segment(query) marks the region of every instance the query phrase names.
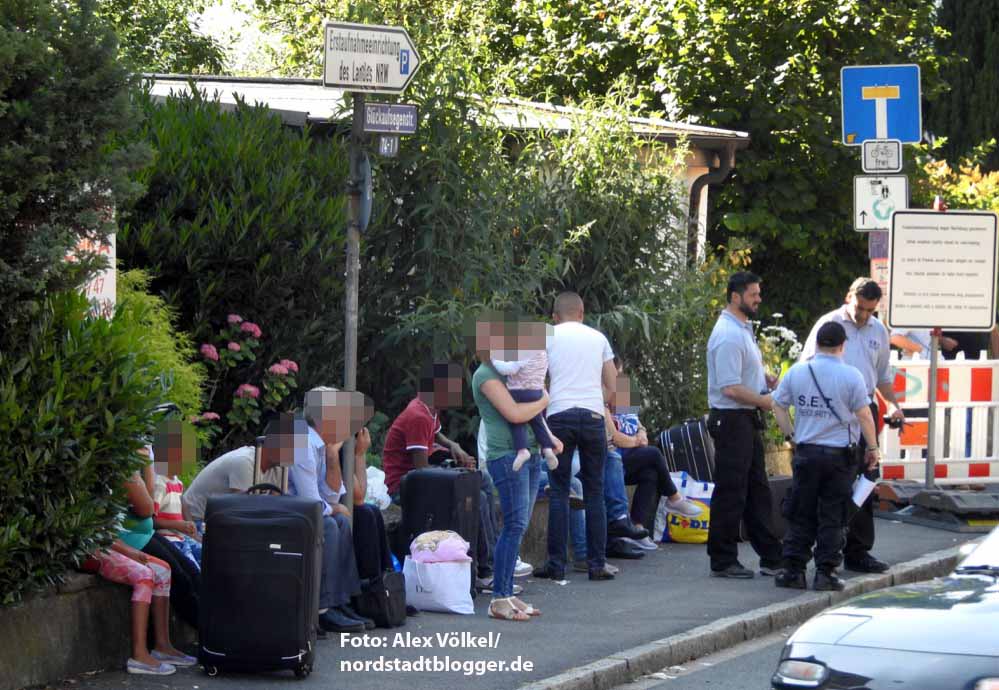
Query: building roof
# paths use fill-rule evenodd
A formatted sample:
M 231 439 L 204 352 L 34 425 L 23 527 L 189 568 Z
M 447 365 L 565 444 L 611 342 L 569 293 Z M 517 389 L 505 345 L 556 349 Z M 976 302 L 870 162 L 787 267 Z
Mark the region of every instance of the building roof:
M 350 121 L 352 113 L 342 89 L 324 87 L 320 79 L 242 77 L 158 74 L 146 74 L 145 79 L 150 85 L 150 93 L 154 100 L 161 101 L 172 95 L 190 95 L 192 82 L 210 97 L 217 97 L 222 107 L 234 108 L 238 99 L 252 105 L 261 104 L 280 115 L 286 124 L 300 127 L 309 124 L 325 124 Z M 742 149 L 749 145 L 749 136 L 746 132 L 708 127 L 653 118 L 631 117 L 634 132 L 671 143 L 685 136 L 692 145 L 709 150 Z M 572 118 L 584 111 L 575 108 L 518 99 L 501 99 L 491 113 L 501 125 L 513 130 L 529 130 L 543 128 L 555 131 L 568 131 L 572 126 Z

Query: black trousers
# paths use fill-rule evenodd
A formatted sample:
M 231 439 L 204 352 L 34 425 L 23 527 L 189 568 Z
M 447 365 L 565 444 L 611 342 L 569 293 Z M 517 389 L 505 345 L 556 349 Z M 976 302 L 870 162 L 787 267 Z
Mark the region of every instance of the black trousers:
M 197 629 L 199 625 L 199 598 L 201 583 L 200 572 L 171 542 L 157 532 L 142 550 L 145 553 L 168 563 L 171 569 L 170 604 L 181 620 Z
M 632 521 L 645 527 L 651 529 L 654 524 L 656 511 L 661 497 L 672 495 L 678 491 L 670 476 L 666 461 L 661 451 L 653 446 L 643 446 L 639 447 L 620 449 L 624 468 L 626 485 L 636 485 L 630 512 Z
M 377 580 L 385 571 L 393 569 L 386 529 L 381 511 L 374 505 L 354 505 L 353 530 L 354 550 L 358 574 L 361 580 Z
M 875 492 L 872 492 L 861 507 L 853 515 L 848 524 L 844 556 L 847 561 L 854 561 L 862 559 L 872 550 L 875 540 L 874 511 Z M 864 456 L 867 448 L 866 442 L 862 434 L 857 447 L 857 455 L 855 459 L 854 478 L 866 473 Z M 876 403 L 871 403 L 870 409 L 876 421 L 879 411 Z M 876 479 L 879 473 L 876 471 L 872 473 L 867 473 L 869 479 Z
M 761 566 L 777 568 L 781 562 L 781 541 L 775 536 L 772 520 L 772 497 L 765 469 L 764 448 L 755 410 L 712 410 L 708 419 L 708 430 L 715 443 L 715 486 L 711 501 L 711 512 L 707 548 L 712 570 L 722 570 L 738 562 L 738 540 L 741 522 L 745 523 L 750 543 L 760 558 Z
M 802 571 L 812 557 L 813 543 L 815 564 L 818 570 L 830 571 L 841 565 L 844 542 L 844 528 L 847 522 L 853 484 L 856 474 L 855 457 L 847 448 L 838 449 L 803 445 L 796 448 L 792 465 L 793 472 L 792 487 L 782 507 L 782 512 L 787 521 L 787 530 L 783 543 L 783 564 L 786 569 Z

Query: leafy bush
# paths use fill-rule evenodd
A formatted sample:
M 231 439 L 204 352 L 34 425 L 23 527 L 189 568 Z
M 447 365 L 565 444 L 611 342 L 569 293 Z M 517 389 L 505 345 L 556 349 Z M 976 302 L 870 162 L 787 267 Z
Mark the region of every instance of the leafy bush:
M 214 102 L 200 97 L 172 100 L 160 107 L 144 102 L 147 121 L 141 135 L 158 153 L 155 163 L 141 172 L 138 179 L 149 191 L 125 214 L 118 238 L 119 259 L 125 266 L 147 268 L 154 277 L 149 287 L 177 311 L 180 327 L 191 334 L 196 343 L 210 343 L 226 325 L 227 314 L 237 313 L 268 330 L 240 379 L 221 378 L 210 410 L 226 420 L 239 384 L 264 377 L 264 369 L 283 358 L 293 359 L 300 365 L 305 387 L 340 379 L 342 368 L 342 318 L 336 317 L 343 300 L 345 202 L 342 194 L 348 169 L 341 144 L 282 126 L 280 119 L 266 110 L 243 106 L 234 112 L 221 112 Z
M 69 3 L 40 0 L 13 0 L 0 3 L 0 350 L 19 347 L 21 330 L 31 323 L 48 293 L 77 287 L 104 262 L 93 253 L 82 253 L 77 263 L 63 261 L 67 254 L 81 239 L 104 240 L 113 227 L 109 210 L 136 193 L 137 187 L 128 178 L 129 170 L 149 159 L 145 144 L 114 148 L 116 133 L 127 131 L 137 118 L 128 98 L 132 78 L 118 62 L 115 35 L 94 14 L 94 0 Z
M 164 380 L 166 398 L 177 405 L 185 418 L 199 413 L 202 409 L 203 389 L 206 377 L 203 365 L 195 361 L 196 351 L 188 334 L 176 328 L 177 315 L 159 296 L 148 293 L 151 277 L 142 270 L 131 270 L 117 273 L 117 318 L 132 328 L 145 329 L 145 355 L 149 357 Z
M 996 140 L 993 138 L 975 147 L 968 156 L 959 159 L 954 168 L 948 161 L 937 158 L 946 142 L 939 140 L 934 148 L 924 148 L 917 160 L 918 165 L 914 182 L 913 199 L 921 206 L 930 207 L 937 195 L 941 196 L 948 208 L 953 209 L 999 211 L 999 172 L 981 172 L 982 161 L 996 149 Z
M 156 360 L 145 353 L 152 342 L 145 327 L 122 305 L 113 321 L 87 317 L 89 305 L 82 295 L 66 293 L 53 296 L 40 312 L 23 343 L 23 355 L 0 354 L 0 470 L 0 603 L 13 604 L 25 593 L 52 582 L 97 547 L 108 542 L 125 501 L 120 489 L 125 478 L 143 464 L 137 452 L 152 429 L 151 408 L 163 400 L 164 384 L 156 375 Z

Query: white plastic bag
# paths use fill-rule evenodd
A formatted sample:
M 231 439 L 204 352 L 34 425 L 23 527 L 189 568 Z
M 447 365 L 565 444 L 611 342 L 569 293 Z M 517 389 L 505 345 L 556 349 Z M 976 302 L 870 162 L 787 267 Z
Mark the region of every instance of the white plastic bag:
M 406 585 L 406 603 L 422 611 L 434 611 L 469 615 L 475 613 L 471 596 L 471 564 L 467 562 L 442 562 L 420 563 L 407 556 L 404 562 L 403 572 Z
M 374 505 L 383 510 L 389 507 L 391 500 L 384 478 L 385 476 L 383 471 L 375 467 L 367 467 L 366 471 L 367 479 L 367 488 L 364 502 Z

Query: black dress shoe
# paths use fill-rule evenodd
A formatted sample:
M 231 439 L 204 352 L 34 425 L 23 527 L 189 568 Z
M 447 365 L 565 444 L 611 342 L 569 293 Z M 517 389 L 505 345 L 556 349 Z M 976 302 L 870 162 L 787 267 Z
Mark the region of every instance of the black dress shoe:
M 565 580 L 565 574 L 564 570 L 558 571 L 550 568 L 546 565 L 534 569 L 532 573 L 534 578 L 543 579 L 550 579 L 558 581 Z
M 644 558 L 645 554 L 644 550 L 628 542 L 621 538 L 608 539 L 606 551 L 607 558 L 636 559 Z
M 362 622 L 367 630 L 375 629 L 375 622 L 371 619 L 358 614 L 350 605 L 344 604 L 343 606 L 337 607 L 340 611 L 348 617 Z
M 866 553 L 862 557 L 854 559 L 846 559 L 844 563 L 845 568 L 854 572 L 869 573 L 883 573 L 889 569 L 889 565 Z
M 746 568 L 739 563 L 735 563 L 723 569 L 717 570 L 711 570 L 710 575 L 714 577 L 737 579 L 752 579 L 754 575 L 753 571 Z
M 607 532 L 607 537 L 625 537 L 638 540 L 648 536 L 648 530 L 644 528 L 639 528 L 634 525 L 631 520 L 625 517 L 608 523 Z
M 775 577 L 775 586 L 781 588 L 787 588 L 804 590 L 807 589 L 805 574 L 802 570 L 783 569 Z
M 616 576 L 605 567 L 603 568 L 589 571 L 588 576 L 589 580 L 594 580 L 598 581 L 607 580 L 613 580 Z
M 813 585 L 814 591 L 842 591 L 845 587 L 844 581 L 837 576 L 834 572 L 818 570 L 815 575 Z
M 319 615 L 319 623 L 322 628 L 328 632 L 339 633 L 362 633 L 366 630 L 364 623 L 358 620 L 347 617 L 335 608 L 331 608 Z
M 406 613 L 407 617 L 415 617 L 420 615 L 420 611 L 414 606 L 407 604 L 406 609 Z

